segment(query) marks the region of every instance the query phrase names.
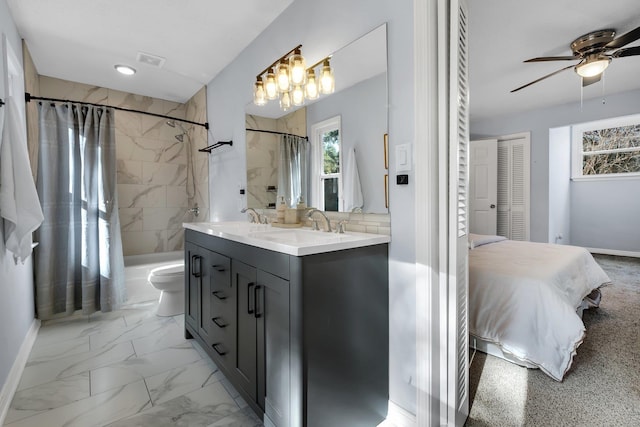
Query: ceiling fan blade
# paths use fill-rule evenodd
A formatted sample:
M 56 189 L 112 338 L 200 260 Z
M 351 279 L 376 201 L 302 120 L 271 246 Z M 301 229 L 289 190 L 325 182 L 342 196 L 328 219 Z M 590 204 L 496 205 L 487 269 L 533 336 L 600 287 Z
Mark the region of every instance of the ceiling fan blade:
M 612 57 L 616 58 L 619 57 L 623 57 L 640 55 L 640 46 L 635 46 L 635 47 L 619 49 L 612 54 Z
M 574 60 L 578 60 L 581 58 L 578 56 L 556 56 L 554 57 L 540 57 L 532 58 L 524 61 L 522 61 L 526 63 L 535 62 L 542 62 L 553 61 Z
M 592 84 L 599 82 L 601 79 L 602 73 L 592 77 L 583 77 L 582 80 L 582 86 L 585 87 Z
M 574 67 L 574 65 L 570 65 L 570 66 L 565 67 L 535 80 L 529 83 L 510 91 L 512 93 L 518 91 L 543 80 L 550 77 L 563 71 Z
M 640 39 L 640 26 L 619 37 L 608 43 L 605 47 L 607 49 L 613 49 L 622 47 L 630 43 Z

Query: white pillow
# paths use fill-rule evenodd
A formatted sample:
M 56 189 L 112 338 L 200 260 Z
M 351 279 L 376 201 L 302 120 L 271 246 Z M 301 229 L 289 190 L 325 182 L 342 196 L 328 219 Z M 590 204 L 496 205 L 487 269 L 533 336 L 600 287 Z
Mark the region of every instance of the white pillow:
M 469 249 L 473 249 L 480 246 L 501 241 L 506 240 L 506 237 L 494 235 L 484 235 L 469 233 Z

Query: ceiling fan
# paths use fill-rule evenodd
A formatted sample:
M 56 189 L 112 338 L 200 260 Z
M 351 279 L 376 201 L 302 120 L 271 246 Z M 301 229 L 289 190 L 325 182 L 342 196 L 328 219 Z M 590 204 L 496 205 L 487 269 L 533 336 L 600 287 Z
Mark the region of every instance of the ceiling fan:
M 595 31 L 584 35 L 573 41 L 570 45 L 573 55 L 567 56 L 538 57 L 526 60 L 523 62 L 572 61 L 580 61 L 577 63 L 560 69 L 510 91 L 512 93 L 518 91 L 568 69 L 574 68 L 576 73 L 582 78 L 582 87 L 598 82 L 601 78 L 603 72 L 608 66 L 612 59 L 623 57 L 640 55 L 640 46 L 622 48 L 640 38 L 640 27 L 639 27 L 615 39 L 615 30 L 609 29 Z

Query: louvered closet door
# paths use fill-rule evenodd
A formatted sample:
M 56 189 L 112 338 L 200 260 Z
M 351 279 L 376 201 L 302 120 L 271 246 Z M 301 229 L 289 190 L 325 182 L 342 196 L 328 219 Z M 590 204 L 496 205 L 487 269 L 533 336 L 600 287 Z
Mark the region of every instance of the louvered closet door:
M 450 84 L 450 115 L 449 198 L 449 217 L 448 226 L 449 242 L 448 287 L 447 292 L 448 310 L 447 407 L 447 425 L 463 426 L 469 411 L 468 375 L 469 370 L 467 298 L 468 300 L 468 218 L 469 212 L 468 185 L 469 161 L 468 78 L 468 63 L 467 8 L 464 1 L 460 0 L 457 6 L 457 13 L 451 13 L 451 41 L 457 40 L 458 50 L 452 49 Z M 452 4 L 452 11 L 456 11 L 455 0 Z
M 529 240 L 529 138 L 528 134 L 520 134 L 514 139 L 498 140 L 498 191 L 497 234 L 513 240 Z

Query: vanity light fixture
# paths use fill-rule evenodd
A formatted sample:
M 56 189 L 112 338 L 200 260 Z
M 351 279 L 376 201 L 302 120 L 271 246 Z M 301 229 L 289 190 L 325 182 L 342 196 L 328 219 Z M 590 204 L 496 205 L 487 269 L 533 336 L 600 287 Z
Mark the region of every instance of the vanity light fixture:
M 278 98 L 278 87 L 275 73 L 273 67 L 271 67 L 263 79 L 266 96 L 267 100 L 273 100 Z
M 280 106 L 284 111 L 290 109 L 292 105 L 303 105 L 306 98 L 310 100 L 317 99 L 320 94 L 328 94 L 333 93 L 335 85 L 333 71 L 330 65 L 330 56 L 322 59 L 310 67 L 306 68 L 306 62 L 301 52 L 302 45 L 298 45 L 279 58 L 257 75 L 254 85 L 254 104 L 259 106 L 265 105 L 267 101 L 279 98 Z M 315 68 L 323 64 L 318 77 L 316 77 Z
M 267 100 L 267 98 L 262 79 L 257 79 L 256 84 L 255 82 L 254 97 L 254 103 L 259 106 L 264 105 L 266 104 Z
M 334 92 L 335 86 L 335 81 L 333 73 L 333 69 L 331 67 L 329 62 L 329 58 L 326 58 L 323 62 L 323 64 L 320 76 L 320 92 L 323 94 L 330 94 Z
M 314 68 L 307 69 L 307 82 L 305 86 L 305 95 L 307 99 L 317 99 L 319 96 L 319 92 L 317 83 Z
M 132 75 L 136 73 L 135 69 L 129 66 L 120 64 L 118 64 L 113 67 L 120 73 L 126 75 Z

